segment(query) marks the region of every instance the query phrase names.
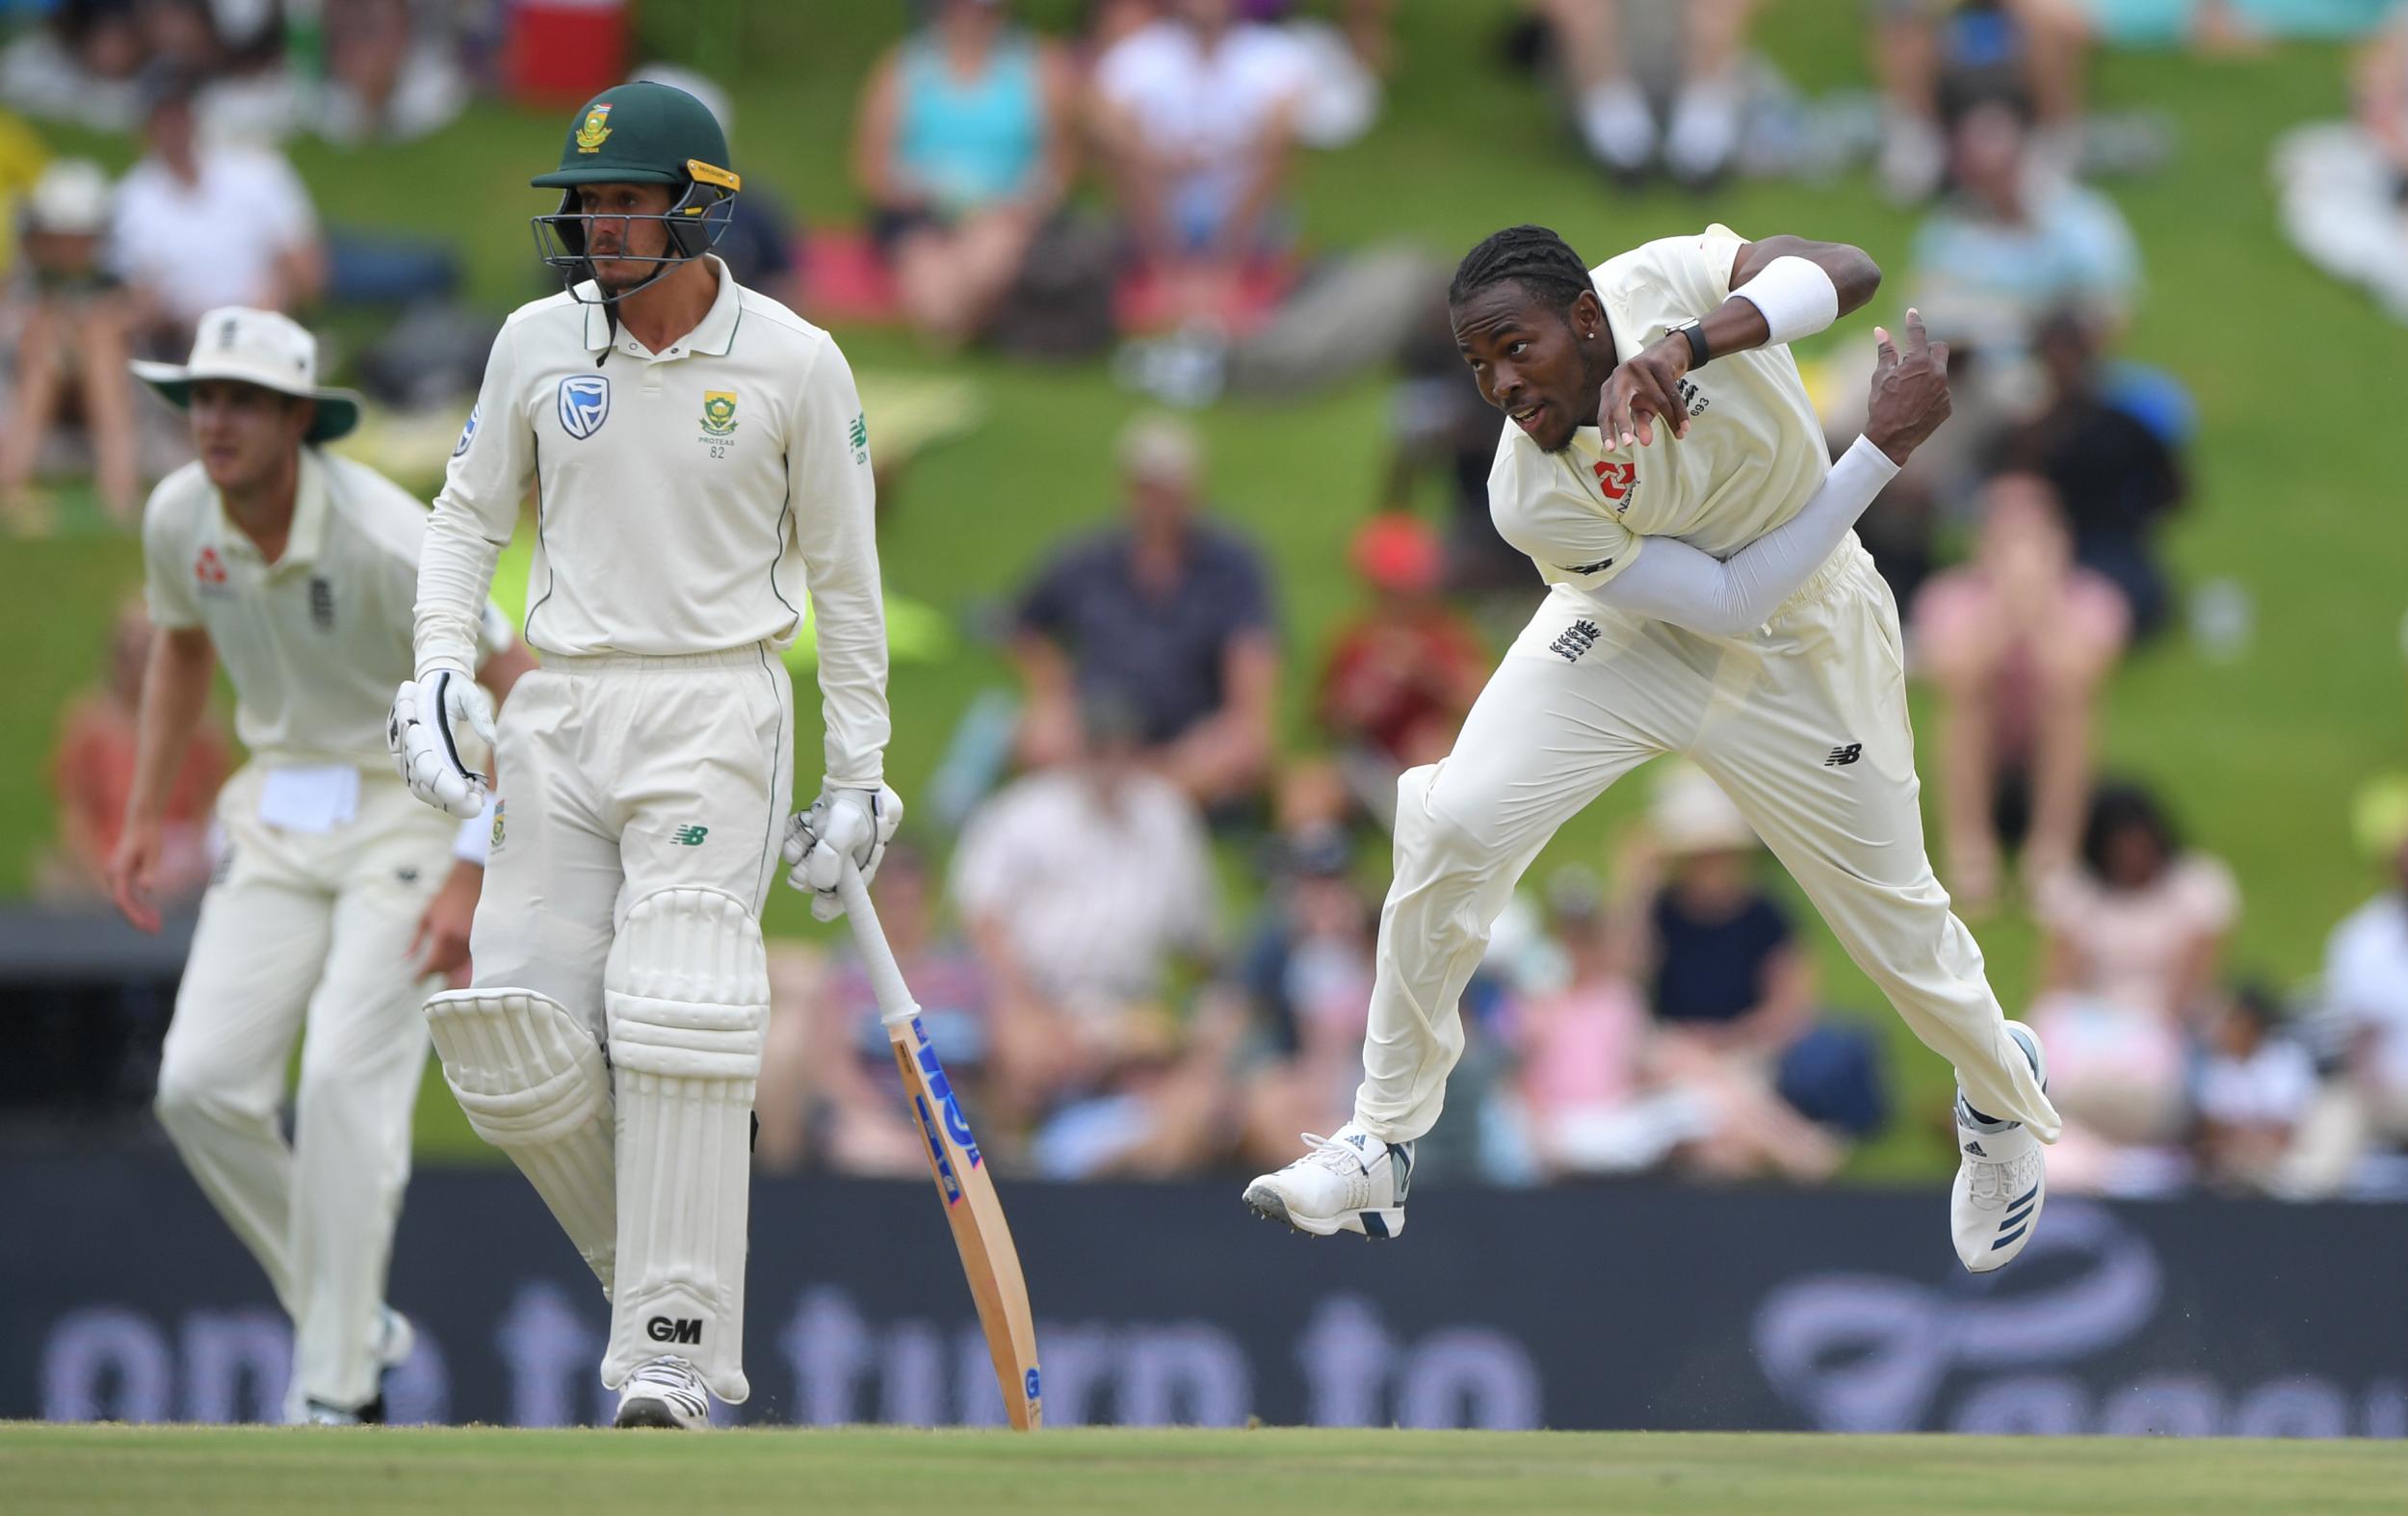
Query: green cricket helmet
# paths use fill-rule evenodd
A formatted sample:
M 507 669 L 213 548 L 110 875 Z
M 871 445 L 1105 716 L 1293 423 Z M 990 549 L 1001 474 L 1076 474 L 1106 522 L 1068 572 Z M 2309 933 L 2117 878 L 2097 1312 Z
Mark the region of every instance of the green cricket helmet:
M 710 248 L 725 231 L 741 180 L 728 166 L 730 157 L 724 133 L 714 114 L 695 96 L 666 84 L 630 82 L 603 91 L 580 109 L 565 138 L 558 170 L 532 178 L 533 187 L 561 189 L 564 196 L 558 213 L 531 218 L 540 260 L 560 273 L 571 292 L 594 274 L 586 253 L 589 223 L 594 220 L 662 222 L 667 233 L 667 248 L 661 256 L 621 254 L 621 261 L 655 263 L 654 274 L 628 289 L 598 294 L 600 303 L 611 303 L 644 287 Z M 663 184 L 676 192 L 667 212 L 658 215 L 591 217 L 579 211 L 578 188 L 600 183 Z

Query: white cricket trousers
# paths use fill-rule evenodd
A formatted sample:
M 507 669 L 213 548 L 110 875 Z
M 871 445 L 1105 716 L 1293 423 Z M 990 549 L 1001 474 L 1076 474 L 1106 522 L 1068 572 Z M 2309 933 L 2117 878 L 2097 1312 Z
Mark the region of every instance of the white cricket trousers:
M 1400 776 L 1393 885 L 1383 907 L 1356 1120 L 1385 1141 L 1412 1140 L 1436 1123 L 1448 1076 L 1464 1047 L 1457 1002 L 1519 877 L 1558 827 L 1630 770 L 1660 754 L 1684 754 L 1715 779 L 1815 903 L 1844 946 L 1925 1044 L 1952 1064 L 1973 1105 L 1990 1117 L 2022 1121 L 2053 1142 L 2060 1122 L 2005 1027 L 1973 936 L 1953 915 L 1924 853 L 1896 607 L 1888 588 L 1852 535 L 1765 627 L 1734 640 L 1706 637 L 1657 620 L 1614 613 L 1564 587 L 1556 587 L 1483 689 L 1448 758 Z
M 579 1208 L 613 1217 L 609 1235 L 577 1236 L 579 1221 L 560 1216 L 581 1253 L 612 1255 L 612 1330 L 600 1372 L 614 1389 L 641 1362 L 669 1350 L 694 1361 L 715 1396 L 738 1403 L 749 1395 L 742 1365 L 751 1107 L 768 1013 L 767 962 L 757 922 L 776 871 L 793 791 L 793 692 L 783 664 L 766 645 L 691 656 L 555 658 L 515 685 L 498 729 L 499 812 L 472 941 L 476 988 L 540 992 L 584 1022 L 612 1062 L 612 1189 Z
M 162 1056 L 155 1110 L 192 1174 L 262 1268 L 295 1326 L 295 1355 L 285 1412 L 297 1417 L 309 1399 L 355 1407 L 378 1394 L 378 1344 L 392 1238 L 409 1170 L 411 1119 L 430 1043 L 419 1009 L 433 981 L 415 973 L 407 953 L 419 919 L 450 869 L 456 823 L 415 799 L 389 770 L 363 770 L 355 817 L 323 833 L 271 827 L 258 817 L 265 771 L 255 764 L 235 774 L 222 793 L 217 811 L 230 849 L 205 897 Z M 292 1141 L 288 1145 L 279 1117 L 295 1038 L 302 1047 Z
M 760 913 L 773 879 L 793 790 L 793 686 L 777 655 L 764 646 L 736 651 L 673 657 L 552 657 L 514 686 L 498 723 L 496 757 L 500 793 L 484 887 L 471 935 L 475 985 L 537 990 L 585 1020 L 598 1041 L 607 1042 L 603 981 L 614 940 L 634 902 L 666 890 L 704 888 L 734 896 Z

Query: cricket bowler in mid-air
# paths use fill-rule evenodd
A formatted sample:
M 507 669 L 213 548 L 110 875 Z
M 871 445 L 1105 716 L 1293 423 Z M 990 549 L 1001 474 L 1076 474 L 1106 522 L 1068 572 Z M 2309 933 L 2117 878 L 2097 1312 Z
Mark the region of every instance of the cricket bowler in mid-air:
M 1552 230 L 1524 224 L 1494 234 L 1464 258 L 1448 292 L 1454 335 L 1483 398 L 1508 415 L 1488 484 L 1493 520 L 1553 588 L 1479 698 L 1448 758 L 1400 777 L 1394 881 L 1383 910 L 1361 1083 L 1351 1122 L 1243 1193 L 1256 1212 L 1311 1233 L 1400 1231 L 1416 1139 L 1435 1123 L 1463 1038 L 1456 1003 L 1517 880 L 1557 828 L 1630 770 L 1659 754 L 1683 753 L 1718 781 L 1921 1039 L 1956 1069 L 1958 1168 L 1950 1226 L 1958 1258 L 1974 1272 L 2001 1268 L 2028 1244 L 2045 1194 L 2042 1145 L 2059 1135 L 2036 1036 L 2002 1014 L 1972 935 L 1952 914 L 1924 851 L 1896 604 L 1851 529 L 1877 492 L 1949 414 L 1946 355 L 1910 309 L 1898 344 L 1881 329 L 1866 432 L 1834 465 L 1789 348 L 1871 300 L 1880 271 L 1856 248 L 1781 237 L 1747 243 L 1724 227 L 1646 244 L 1592 269 Z
M 476 1131 L 512 1156 L 597 1276 L 612 1307 L 602 1383 L 619 1391 L 618 1426 L 703 1427 L 713 1398 L 741 1403 L 750 1114 L 769 1005 L 760 914 L 782 849 L 822 920 L 837 915 L 843 859 L 872 876 L 902 811 L 883 780 L 886 655 L 866 430 L 850 367 L 827 333 L 736 281 L 710 251 L 740 188 L 720 124 L 693 95 L 642 82 L 603 91 L 573 118 L 556 169 L 532 182 L 563 195 L 556 214 L 536 218 L 539 245 L 569 289 L 515 311 L 495 342 L 480 395 L 434 506 L 418 584 L 415 677 L 395 697 L 389 739 L 414 791 L 449 812 L 472 810 L 485 786 L 456 746 L 460 728 L 488 729 L 490 714 L 467 677 L 477 609 L 532 484 L 537 536 L 523 637 L 543 658 L 506 708 L 494 749 L 503 786 L 472 943 L 474 987 L 432 998 L 426 1012 L 449 1082 Z M 816 804 L 792 820 L 793 694 L 778 653 L 798 636 L 806 590 L 815 619 L 825 729 L 825 777 Z

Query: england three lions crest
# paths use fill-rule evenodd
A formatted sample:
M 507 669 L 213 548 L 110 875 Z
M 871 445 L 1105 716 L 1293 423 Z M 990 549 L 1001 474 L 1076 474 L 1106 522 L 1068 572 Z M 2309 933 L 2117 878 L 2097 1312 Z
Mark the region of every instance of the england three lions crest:
M 599 431 L 606 421 L 610 406 L 610 384 L 607 376 L 582 375 L 563 379 L 558 390 L 558 414 L 563 429 L 572 439 L 583 440 Z

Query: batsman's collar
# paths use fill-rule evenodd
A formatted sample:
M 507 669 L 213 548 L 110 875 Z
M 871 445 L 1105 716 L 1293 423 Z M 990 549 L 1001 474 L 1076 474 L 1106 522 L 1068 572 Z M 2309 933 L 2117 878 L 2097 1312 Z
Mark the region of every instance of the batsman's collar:
M 719 279 L 717 293 L 710 308 L 693 330 L 675 341 L 666 356 L 690 353 L 724 356 L 732 351 L 732 340 L 741 316 L 741 293 L 727 266 L 715 253 L 702 254 Z M 589 353 L 600 353 L 614 346 L 614 327 L 604 305 L 589 302 L 584 306 L 584 342 Z

